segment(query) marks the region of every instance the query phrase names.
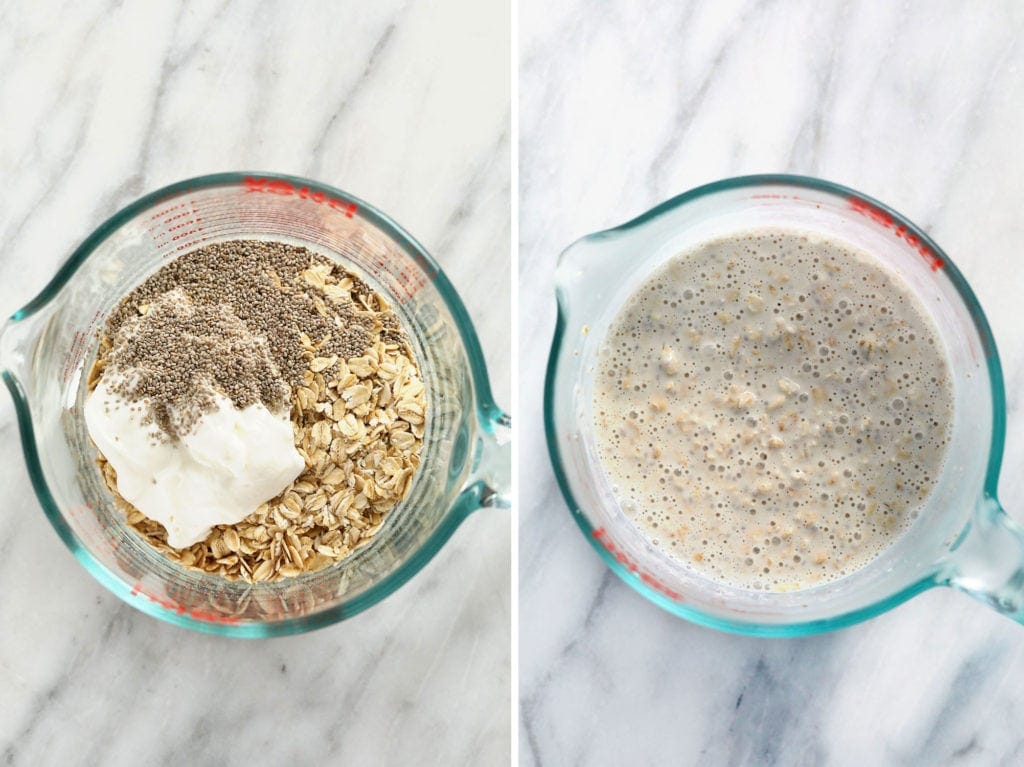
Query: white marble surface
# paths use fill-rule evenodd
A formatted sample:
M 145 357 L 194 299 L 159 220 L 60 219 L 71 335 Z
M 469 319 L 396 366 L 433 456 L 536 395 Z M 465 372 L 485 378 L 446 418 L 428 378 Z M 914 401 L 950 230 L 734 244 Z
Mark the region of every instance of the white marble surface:
M 889 203 L 929 231 L 963 270 L 987 311 L 1002 355 L 1009 398 L 1009 436 L 1000 493 L 1012 514 L 1024 519 L 1024 326 L 1022 322 L 1024 207 L 1024 9 L 1018 2 L 667 2 L 526 0 L 520 18 L 521 227 L 520 312 L 522 475 L 520 549 L 520 759 L 523 765 L 1024 765 L 1024 628 L 951 590 L 935 590 L 879 618 L 838 633 L 793 641 L 744 638 L 705 630 L 673 617 L 641 599 L 607 570 L 571 520 L 551 475 L 541 428 L 541 381 L 554 320 L 551 272 L 559 250 L 581 235 L 620 223 L 679 192 L 716 178 L 754 172 L 795 172 L 841 181 Z
M 0 311 L 5 316 L 34 295 L 78 242 L 118 207 L 168 182 L 215 171 L 256 168 L 305 175 L 345 189 L 389 212 L 434 253 L 463 295 L 485 346 L 499 402 L 509 402 L 509 5 L 458 0 L 361 3 L 0 2 Z M 507 764 L 511 738 L 509 513 L 472 516 L 434 561 L 391 598 L 353 619 L 311 634 L 268 641 L 229 640 L 194 634 L 141 615 L 108 593 L 79 566 L 44 519 L 24 469 L 7 392 L 0 396 L 0 584 L 0 762 L 7 765 L 264 764 Z

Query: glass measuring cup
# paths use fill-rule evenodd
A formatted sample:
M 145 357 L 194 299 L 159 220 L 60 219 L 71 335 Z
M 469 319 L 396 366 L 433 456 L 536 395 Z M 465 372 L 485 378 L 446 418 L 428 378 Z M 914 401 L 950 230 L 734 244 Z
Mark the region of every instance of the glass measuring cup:
M 927 235 L 893 210 L 853 190 L 821 180 L 794 176 L 770 175 L 726 179 L 687 192 L 617 228 L 584 237 L 562 253 L 556 271 L 558 317 L 545 383 L 545 426 L 549 449 L 559 486 L 580 529 L 615 573 L 636 591 L 668 611 L 705 626 L 753 635 L 796 636 L 839 628 L 876 615 L 929 588 L 953 585 L 1024 624 L 1024 531 L 1006 515 L 995 498 L 1005 435 L 1005 403 L 1002 374 L 996 348 L 982 309 L 960 272 Z M 808 230 L 853 244 L 872 255 L 916 294 L 937 327 L 949 361 L 954 385 L 954 425 L 946 464 L 918 519 L 888 550 L 866 566 L 840 580 L 786 594 L 744 590 L 714 582 L 654 548 L 620 510 L 596 455 L 591 406 L 596 355 L 607 329 L 628 296 L 664 261 L 701 241 L 763 225 Z
M 212 633 L 256 638 L 319 628 L 358 613 L 393 592 L 433 557 L 463 519 L 476 508 L 508 506 L 510 466 L 509 419 L 492 400 L 483 356 L 473 326 L 455 290 L 428 253 L 392 220 L 367 204 L 336 189 L 299 178 L 278 175 L 230 173 L 187 180 L 152 193 L 117 213 L 86 239 L 38 296 L 11 316 L 0 334 L 0 364 L 4 380 L 14 399 L 26 463 L 39 501 L 60 537 L 93 576 L 130 605 L 169 622 Z M 87 372 L 95 356 L 95 333 L 119 299 L 170 258 L 204 244 L 239 238 L 276 240 L 306 246 L 354 268 L 391 304 L 407 330 L 426 385 L 428 407 L 422 457 L 407 498 L 389 514 L 376 536 L 345 559 L 325 569 L 275 583 L 248 584 L 187 570 L 165 558 L 129 529 L 104 486 L 82 416 Z

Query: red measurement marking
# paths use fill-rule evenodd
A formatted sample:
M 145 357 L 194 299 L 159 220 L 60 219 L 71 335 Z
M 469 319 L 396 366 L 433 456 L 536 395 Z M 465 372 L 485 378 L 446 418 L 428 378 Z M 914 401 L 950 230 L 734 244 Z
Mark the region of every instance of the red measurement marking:
M 353 218 L 358 209 L 356 205 L 333 197 L 329 197 L 323 192 L 311 190 L 307 186 L 299 187 L 285 180 L 246 177 L 244 181 L 247 192 L 256 192 L 276 194 L 286 196 L 297 196 L 301 199 L 308 199 L 319 204 L 325 204 L 332 209 L 342 211 L 349 218 Z
M 593 530 L 592 535 L 615 559 L 632 573 L 638 576 L 642 582 L 672 599 L 676 601 L 682 601 L 682 595 L 670 588 L 657 578 L 640 569 L 634 561 L 624 552 L 614 544 L 604 527 Z
M 144 596 L 152 602 L 175 612 L 180 615 L 186 615 L 197 620 L 214 623 L 233 624 L 239 623 L 240 619 L 235 616 L 227 616 L 212 611 L 188 608 L 174 600 L 154 595 L 144 591 L 141 584 L 137 582 L 132 586 L 131 596 Z
M 374 267 L 380 272 L 391 274 L 396 280 L 398 284 L 395 288 L 395 293 L 402 302 L 412 297 L 429 282 L 423 273 L 415 273 L 401 266 L 396 273 L 394 264 L 390 263 L 383 257 L 378 257 L 374 262 Z
M 97 311 L 91 320 L 88 327 L 83 331 L 76 331 L 73 336 L 64 364 L 62 371 L 62 382 L 66 383 L 74 373 L 85 354 L 87 340 L 92 334 L 93 330 L 101 316 L 101 312 Z
M 155 221 L 179 209 L 187 207 L 188 203 L 178 203 L 161 209 L 150 216 L 150 221 Z
M 208 241 L 208 237 L 202 235 L 204 228 L 202 224 L 203 219 L 199 214 L 199 203 L 195 200 L 188 200 L 163 207 L 150 217 L 147 229 L 157 249 L 161 250 L 178 242 L 174 249 L 174 253 L 189 249 L 200 243 Z M 170 252 L 164 252 L 164 257 L 169 256 Z
M 68 512 L 71 517 L 76 517 L 85 512 L 93 510 L 91 504 L 86 503 L 86 504 L 75 506 L 70 508 Z
M 195 212 L 194 210 L 187 210 L 170 216 L 164 219 L 163 224 L 170 224 L 175 221 L 179 219 L 184 218 L 189 216 Z M 184 207 L 182 206 L 174 206 L 177 207 Z
M 80 528 L 76 528 L 76 533 L 85 539 L 92 545 L 93 553 L 99 555 L 106 548 L 112 553 L 116 553 L 122 545 L 123 540 L 116 530 L 111 528 L 97 528 L 93 523 L 98 522 L 92 504 L 86 503 L 69 509 L 68 514 L 72 519 L 76 519 L 83 515 L 89 515 L 91 522 Z
M 201 222 L 203 220 L 197 216 L 195 216 L 167 228 L 167 232 L 173 232 L 189 226 L 193 226 Z M 181 218 L 177 216 L 173 218 Z
M 943 260 L 921 241 L 919 237 L 910 232 L 904 224 L 896 225 L 891 215 L 858 197 L 849 197 L 850 208 L 883 227 L 892 231 L 898 238 L 903 240 L 927 260 L 932 271 L 937 271 L 942 268 L 944 264 Z
M 99 556 L 107 550 L 115 554 L 122 544 L 122 539 L 111 529 L 97 528 L 95 524 L 97 520 L 93 512 L 92 504 L 87 503 L 67 508 L 67 514 L 70 519 L 77 520 L 84 515 L 89 517 L 90 521 L 85 523 L 80 527 L 75 527 L 75 533 L 88 544 L 93 553 Z
M 66 359 L 62 372 L 62 381 L 66 383 L 70 377 L 78 362 L 82 357 L 85 345 L 86 333 L 82 331 L 76 331 L 73 337 L 68 355 Z

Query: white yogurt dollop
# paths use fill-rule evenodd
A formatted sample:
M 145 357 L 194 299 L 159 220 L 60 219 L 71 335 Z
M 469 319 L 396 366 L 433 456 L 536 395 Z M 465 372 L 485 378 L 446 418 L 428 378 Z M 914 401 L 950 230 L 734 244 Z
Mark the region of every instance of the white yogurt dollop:
M 287 413 L 275 416 L 261 402 L 238 410 L 229 399 L 216 394 L 216 409 L 203 414 L 190 431 L 177 442 L 154 438 L 155 426 L 141 423 L 142 409 L 131 410 L 132 404 L 110 390 L 102 378 L 86 401 L 84 415 L 91 438 L 116 471 L 118 493 L 147 516 L 167 528 L 169 546 L 183 549 L 204 539 L 215 525 L 237 523 L 257 509 L 259 505 L 277 495 L 302 472 L 305 462 L 294 446 L 292 425 Z

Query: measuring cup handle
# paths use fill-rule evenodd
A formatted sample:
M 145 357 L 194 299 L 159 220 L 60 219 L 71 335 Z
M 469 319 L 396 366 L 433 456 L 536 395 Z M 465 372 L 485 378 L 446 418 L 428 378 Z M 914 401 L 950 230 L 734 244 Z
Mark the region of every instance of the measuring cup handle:
M 980 503 L 973 520 L 961 543 L 953 552 L 949 561 L 948 584 L 970 595 L 1020 623 L 1024 623 L 1024 529 L 1007 515 L 996 498 L 987 495 Z
M 509 508 L 511 504 L 511 420 L 509 415 L 493 406 L 481 414 L 482 433 L 475 447 L 472 471 L 460 496 L 460 501 L 474 504 L 472 508 Z

